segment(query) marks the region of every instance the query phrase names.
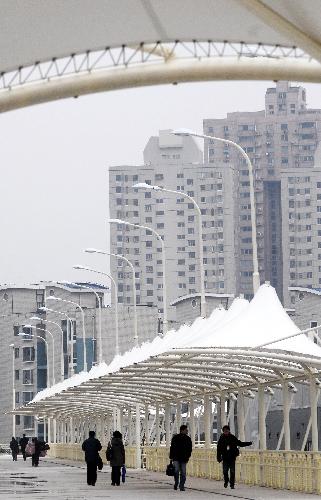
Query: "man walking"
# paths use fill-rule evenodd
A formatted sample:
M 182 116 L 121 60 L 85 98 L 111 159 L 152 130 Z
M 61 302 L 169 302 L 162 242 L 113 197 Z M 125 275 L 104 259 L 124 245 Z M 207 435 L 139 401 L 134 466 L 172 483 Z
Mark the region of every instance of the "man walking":
M 99 440 L 95 438 L 95 431 L 89 431 L 89 438 L 84 441 L 82 445 L 82 449 L 85 453 L 85 459 L 87 466 L 87 485 L 95 486 L 97 479 L 97 469 L 99 454 L 98 452 L 103 448 Z
M 238 447 L 252 446 L 252 442 L 243 442 L 237 439 L 234 435 L 230 433 L 230 428 L 228 425 L 224 425 L 222 429 L 222 433 L 219 439 L 217 446 L 217 460 L 220 464 L 221 460 L 223 463 L 224 487 L 227 488 L 229 482 L 232 490 L 235 486 L 235 463 L 236 459 L 239 454 Z
M 174 490 L 177 490 L 178 486 L 179 486 L 180 491 L 185 491 L 186 471 L 186 466 L 188 462 L 192 452 L 192 443 L 191 439 L 188 435 L 188 430 L 186 425 L 181 425 L 179 434 L 174 435 L 171 442 L 170 451 L 170 458 L 173 462 L 174 467 L 175 471 L 174 476 L 175 481 L 174 486 Z
M 28 439 L 24 433 L 23 436 L 20 440 L 19 443 L 21 449 L 22 457 L 23 455 L 23 460 L 26 461 L 26 447 L 28 443 Z
M 14 438 L 16 437 L 12 437 L 12 440 L 11 440 L 9 445 L 10 447 L 13 460 L 13 461 L 17 461 L 17 456 L 19 452 L 19 446 L 18 441 Z

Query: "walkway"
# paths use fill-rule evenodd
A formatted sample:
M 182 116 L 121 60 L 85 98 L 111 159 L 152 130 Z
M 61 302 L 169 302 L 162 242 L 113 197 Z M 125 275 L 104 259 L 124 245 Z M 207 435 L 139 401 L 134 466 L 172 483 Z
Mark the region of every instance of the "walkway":
M 126 484 L 119 487 L 110 487 L 109 468 L 104 467 L 103 471 L 99 474 L 96 488 L 87 486 L 84 465 L 78 462 L 70 462 L 59 460 L 43 459 L 39 468 L 31 468 L 30 458 L 25 464 L 19 456 L 17 464 L 12 462 L 11 457 L 1 455 L 0 462 L 0 499 L 13 499 L 26 500 L 27 497 L 37 500 L 61 499 L 66 500 L 82 500 L 106 498 L 136 500 L 164 500 L 183 495 L 190 499 L 203 499 L 228 500 L 237 499 L 250 500 L 287 499 L 300 500 L 318 498 L 318 495 L 305 494 L 239 485 L 235 491 L 224 490 L 222 483 L 199 479 L 188 479 L 188 488 L 185 493 L 173 492 L 171 483 L 165 475 L 138 470 L 129 470 Z

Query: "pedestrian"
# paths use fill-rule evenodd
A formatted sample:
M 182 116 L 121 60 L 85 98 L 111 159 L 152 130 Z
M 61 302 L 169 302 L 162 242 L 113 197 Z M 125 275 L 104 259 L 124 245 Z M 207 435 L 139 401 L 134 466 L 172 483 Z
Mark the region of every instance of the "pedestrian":
M 19 443 L 21 449 L 22 457 L 23 455 L 23 460 L 26 461 L 26 447 L 28 443 L 28 439 L 24 433 L 23 436 L 20 440 Z
M 37 437 L 33 437 L 32 439 L 31 450 L 32 466 L 37 467 L 38 467 L 40 454 L 42 450 L 42 443 L 39 441 Z
M 242 447 L 251 446 L 253 442 L 243 442 L 239 440 L 230 432 L 230 428 L 228 425 L 224 425 L 222 429 L 222 433 L 219 439 L 217 446 L 217 460 L 219 463 L 223 461 L 224 488 L 228 488 L 227 487 L 229 483 L 232 490 L 235 486 L 235 463 L 236 459 L 239 454 L 239 450 L 238 447 Z
M 85 440 L 82 444 L 82 449 L 85 453 L 85 459 L 87 466 L 87 484 L 91 486 L 95 486 L 97 479 L 97 468 L 99 457 L 99 452 L 102 448 L 100 441 L 95 437 L 95 431 L 89 431 L 89 438 Z
M 124 445 L 122 439 L 122 434 L 117 430 L 113 432 L 113 436 L 107 447 L 106 454 L 107 461 L 109 461 L 112 469 L 111 474 L 111 486 L 119 486 L 120 484 L 121 473 L 121 469 L 125 464 L 125 450 Z
M 186 473 L 186 466 L 189 460 L 192 453 L 192 443 L 191 439 L 188 435 L 188 429 L 186 425 L 180 425 L 180 431 L 178 434 L 174 435 L 171 442 L 169 458 L 173 461 L 174 469 L 174 479 L 175 481 L 174 486 L 174 490 L 177 490 L 178 486 L 179 486 L 180 491 L 185 491 Z
M 19 452 L 19 446 L 18 441 L 14 438 L 16 437 L 12 437 L 12 440 L 11 440 L 9 445 L 10 447 L 13 460 L 13 461 L 17 461 L 17 456 Z

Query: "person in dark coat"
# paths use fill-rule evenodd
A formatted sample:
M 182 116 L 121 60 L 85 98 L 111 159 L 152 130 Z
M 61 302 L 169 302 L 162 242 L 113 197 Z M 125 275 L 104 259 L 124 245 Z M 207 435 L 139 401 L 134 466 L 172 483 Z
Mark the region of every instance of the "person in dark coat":
M 32 440 L 32 444 L 35 446 L 32 446 L 32 452 L 31 456 L 32 460 L 32 466 L 38 467 L 40 454 L 45 448 L 45 442 L 41 441 L 36 437 L 33 437 Z
M 111 474 L 111 485 L 113 486 L 117 485 L 118 487 L 120 484 L 121 473 L 121 469 L 125 464 L 125 450 L 122 439 L 122 434 L 118 431 L 114 431 L 113 436 L 111 440 L 108 444 L 106 452 L 106 457 L 109 462 L 112 469 Z
M 13 460 L 13 461 L 17 461 L 17 456 L 19 452 L 19 445 L 17 440 L 13 437 L 12 436 L 12 440 L 11 440 L 9 445 L 10 447 Z
M 229 481 L 231 489 L 234 489 L 235 485 L 235 463 L 236 459 L 239 454 L 238 447 L 242 447 L 251 446 L 253 442 L 243 442 L 237 439 L 234 435 L 230 433 L 230 427 L 226 424 L 222 429 L 222 433 L 219 439 L 217 446 L 217 460 L 219 463 L 223 461 L 224 488 L 227 488 Z M 230 477 L 228 476 L 230 471 Z
M 89 438 L 84 441 L 82 445 L 82 449 L 85 453 L 85 459 L 87 466 L 87 485 L 95 486 L 97 479 L 97 468 L 99 455 L 99 451 L 103 448 L 100 442 L 95 436 L 95 431 L 89 431 Z
M 177 490 L 178 486 L 179 486 L 180 491 L 185 491 L 186 473 L 186 465 L 188 462 L 192 453 L 192 443 L 191 439 L 188 435 L 188 430 L 186 425 L 181 425 L 179 434 L 174 435 L 171 442 L 169 458 L 173 461 L 175 471 L 174 476 L 175 483 L 174 484 L 174 490 Z
M 23 436 L 20 440 L 19 443 L 21 449 L 22 457 L 23 455 L 23 460 L 26 461 L 26 447 L 28 443 L 28 439 L 24 433 Z

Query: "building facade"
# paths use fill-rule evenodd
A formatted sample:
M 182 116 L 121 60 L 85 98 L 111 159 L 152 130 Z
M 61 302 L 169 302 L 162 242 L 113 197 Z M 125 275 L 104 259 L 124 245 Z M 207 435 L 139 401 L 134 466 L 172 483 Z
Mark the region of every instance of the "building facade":
M 35 285 L 21 286 L 1 286 L 0 291 L 0 330 L 2 344 L 0 370 L 2 381 L 0 423 L 0 443 L 9 443 L 12 435 L 20 436 L 24 433 L 29 436 L 37 435 L 41 437 L 44 431 L 42 423 L 29 416 L 6 414 L 11 410 L 27 403 L 33 399 L 37 392 L 84 369 L 84 349 L 83 334 L 85 334 L 87 365 L 88 370 L 98 361 L 97 343 L 99 339 L 99 315 L 98 300 L 95 294 L 87 289 L 50 282 Z M 104 362 L 110 363 L 115 355 L 116 338 L 115 321 L 115 307 L 102 306 L 102 357 Z M 123 353 L 134 347 L 134 312 L 132 306 L 120 306 L 118 311 L 119 321 L 119 352 Z M 137 313 L 139 328 L 138 335 L 140 343 L 155 338 L 158 333 L 158 313 L 156 307 L 138 307 Z M 101 300 L 108 289 L 92 283 L 83 285 L 93 287 Z M 80 305 L 84 313 L 84 324 L 82 314 L 76 303 Z M 50 300 L 49 297 L 59 298 L 63 301 Z M 37 328 L 28 328 L 30 323 Z M 32 316 L 38 320 L 31 320 Z
M 241 145 L 249 155 L 254 168 L 258 256 L 261 282 L 268 281 L 275 287 L 281 300 L 287 304 L 289 300 L 287 288 L 288 265 L 287 256 L 281 253 L 288 243 L 287 235 L 283 239 L 282 230 L 286 230 L 284 219 L 282 199 L 285 195 L 285 184 L 282 180 L 286 172 L 292 172 L 291 177 L 299 169 L 303 172 L 311 171 L 315 163 L 315 153 L 321 138 L 321 109 L 308 109 L 306 102 L 306 93 L 304 87 L 292 86 L 287 82 L 277 82 L 276 87 L 267 89 L 265 97 L 265 109 L 257 112 L 240 112 L 228 113 L 225 119 L 204 119 L 204 133 L 234 141 Z M 238 217 L 236 231 L 240 234 L 239 262 L 240 266 L 239 277 L 239 291 L 249 298 L 252 294 L 252 280 L 251 237 L 248 171 L 244 160 L 233 146 L 218 142 L 213 139 L 205 142 L 205 159 L 210 163 L 217 163 L 233 164 L 238 174 Z
M 144 166 L 123 166 L 109 168 L 109 200 L 111 217 L 154 229 L 164 241 L 166 254 L 167 307 L 169 319 L 174 327 L 176 320 L 175 308 L 170 305 L 177 297 L 197 293 L 200 289 L 200 277 L 198 238 L 199 234 L 197 216 L 194 205 L 179 193 L 184 192 L 196 200 L 200 207 L 202 215 L 203 260 L 205 268 L 205 287 L 207 292 L 216 293 L 235 293 L 238 270 L 237 249 L 237 240 L 235 232 L 235 172 L 232 165 L 202 163 L 202 154 L 192 137 L 175 137 L 168 131 L 160 131 L 159 136 L 150 138 L 144 152 Z M 148 230 L 135 228 L 121 224 L 111 224 L 110 242 L 112 253 L 123 255 L 132 261 L 135 269 L 137 303 L 157 306 L 161 315 L 164 311 L 163 294 L 163 258 L 161 242 Z M 121 260 L 111 259 L 112 274 L 118 279 L 118 301 L 123 304 L 132 304 L 133 297 L 131 274 Z M 178 192 L 174 193 L 136 189 L 132 186 L 138 183 L 145 183 L 166 188 Z

